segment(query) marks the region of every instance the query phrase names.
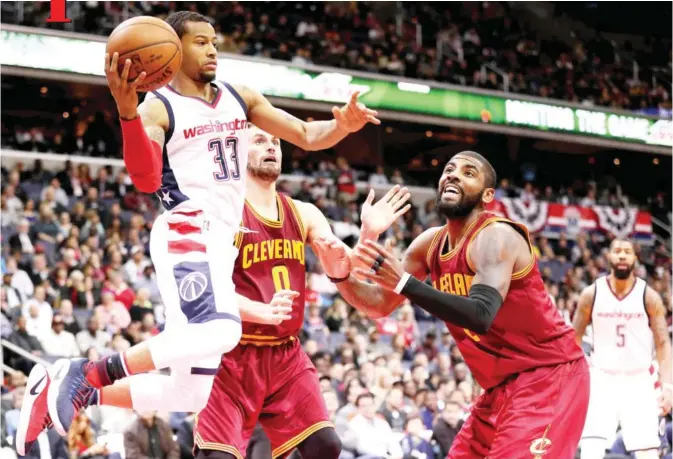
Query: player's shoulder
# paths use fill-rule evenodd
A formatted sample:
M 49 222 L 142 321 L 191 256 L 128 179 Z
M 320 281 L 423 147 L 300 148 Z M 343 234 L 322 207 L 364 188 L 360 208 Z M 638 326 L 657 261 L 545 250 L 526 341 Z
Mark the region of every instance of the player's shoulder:
M 479 229 L 469 237 L 467 243 L 463 245 L 469 264 L 476 270 L 482 262 L 488 265 L 494 262 L 507 259 L 515 260 L 520 257 L 525 257 L 526 263 L 532 263 L 531 257 L 534 258 L 532 246 L 529 241 L 527 234 L 510 221 L 499 219 L 492 221 L 487 220 L 483 227 Z
M 591 284 L 587 286 L 581 291 L 579 299 L 581 304 L 587 304 L 591 305 L 594 301 L 597 293 L 598 285 L 602 278 L 599 278 Z
M 644 280 L 639 278 L 638 281 L 642 282 L 644 285 L 643 300 L 645 304 L 646 310 L 651 312 L 655 312 L 659 309 L 664 308 L 663 302 L 661 296 L 655 289 L 648 285 L 646 283 Z
M 405 254 L 405 258 L 413 260 L 422 260 L 427 264 L 432 250 L 438 240 L 446 227 L 444 226 L 437 227 L 432 227 L 427 229 L 413 240 L 407 249 Z
M 145 99 L 138 107 L 138 112 L 145 125 L 152 124 L 158 125 L 167 128 L 169 123 L 169 116 L 167 107 L 163 100 L 155 96 L 150 96 L 150 92 Z
M 492 240 L 505 245 L 514 244 L 527 243 L 525 234 L 522 233 L 517 223 L 507 219 L 497 218 L 499 219 L 493 219 L 492 223 L 487 220 L 484 227 L 477 231 L 474 237 L 474 241 L 481 240 Z
M 248 108 L 255 103 L 256 99 L 261 95 L 258 91 L 250 87 L 243 84 L 237 83 L 229 83 L 219 80 L 219 83 L 224 86 L 226 86 L 229 91 L 233 91 L 237 96 L 241 98 Z
M 295 199 L 287 195 L 283 194 L 284 198 L 288 203 L 296 208 L 299 213 L 301 218 L 305 221 L 307 220 L 311 221 L 315 218 L 324 217 L 323 212 L 316 206 L 312 203 Z
M 427 229 L 416 238 L 412 242 L 409 247 L 410 250 L 412 247 L 420 249 L 428 249 L 435 239 L 439 237 L 441 232 L 447 227 L 445 226 L 439 226 L 437 227 L 432 227 Z

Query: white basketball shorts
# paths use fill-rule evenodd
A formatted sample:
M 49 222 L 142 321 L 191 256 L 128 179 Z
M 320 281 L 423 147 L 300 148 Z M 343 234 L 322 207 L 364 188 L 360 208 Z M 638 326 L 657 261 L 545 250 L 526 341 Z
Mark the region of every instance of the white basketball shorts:
M 649 371 L 644 371 L 633 374 L 615 374 L 607 373 L 596 368 L 591 368 L 591 387 L 589 407 L 584 429 L 581 439 L 595 438 L 610 441 L 614 439 L 618 425 L 621 425 L 625 448 L 629 451 L 633 451 L 660 447 L 660 441 L 658 433 L 659 411 L 656 391 L 654 385 L 654 378 Z

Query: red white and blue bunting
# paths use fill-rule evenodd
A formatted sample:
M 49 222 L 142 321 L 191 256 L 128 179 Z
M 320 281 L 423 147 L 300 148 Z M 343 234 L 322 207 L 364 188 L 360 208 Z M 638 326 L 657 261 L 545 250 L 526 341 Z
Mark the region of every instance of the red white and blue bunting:
M 652 228 L 651 217 L 648 212 L 640 211 L 635 208 L 621 208 L 617 209 L 605 206 L 582 207 L 535 201 L 527 201 L 506 198 L 499 201 L 495 201 L 489 206 L 489 210 L 518 222 L 525 224 L 532 233 L 544 232 L 553 234 L 562 232 L 572 237 L 581 231 L 598 231 L 612 234 L 619 237 L 634 237 L 645 240 L 652 239 Z

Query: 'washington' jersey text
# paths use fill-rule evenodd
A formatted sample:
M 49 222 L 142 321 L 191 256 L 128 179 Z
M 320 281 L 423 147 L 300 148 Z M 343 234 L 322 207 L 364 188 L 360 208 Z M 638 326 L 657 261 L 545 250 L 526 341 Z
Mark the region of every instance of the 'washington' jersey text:
M 178 93 L 169 85 L 151 93 L 146 97 L 161 99 L 168 113 L 169 127 L 166 133 L 163 155 L 162 184 L 157 194 L 166 210 L 203 211 L 225 222 L 233 229 L 238 227 L 243 209 L 248 152 L 247 139 L 247 106 L 238 93 L 227 83 L 216 81 L 210 84 L 217 94 L 211 104 L 200 98 L 184 96 Z

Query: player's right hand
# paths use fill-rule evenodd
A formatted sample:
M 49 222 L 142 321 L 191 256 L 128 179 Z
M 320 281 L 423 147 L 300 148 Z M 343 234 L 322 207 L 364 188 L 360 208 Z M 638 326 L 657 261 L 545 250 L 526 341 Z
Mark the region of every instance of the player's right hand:
M 313 242 L 313 249 L 321 264 L 326 275 L 333 278 L 341 278 L 348 277 L 351 271 L 351 261 L 345 245 L 343 242 L 334 236 L 331 238 L 322 237 L 316 238 Z
M 109 88 L 116 102 L 120 117 L 124 119 L 131 119 L 137 116 L 138 97 L 137 88 L 144 80 L 147 74 L 144 71 L 133 81 L 129 83 L 128 78 L 132 62 L 128 58 L 125 63 L 121 75 L 119 74 L 118 65 L 119 54 L 116 51 L 111 58 L 108 52 L 105 56 L 105 72 Z

